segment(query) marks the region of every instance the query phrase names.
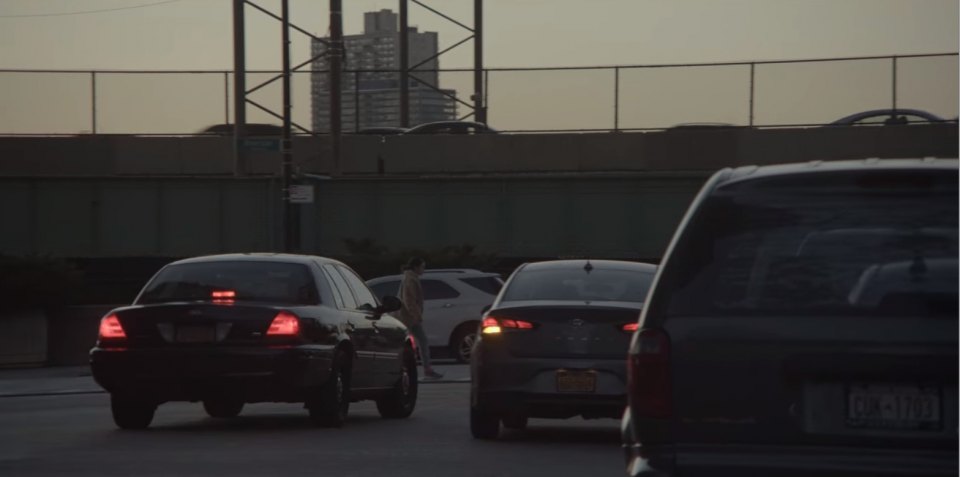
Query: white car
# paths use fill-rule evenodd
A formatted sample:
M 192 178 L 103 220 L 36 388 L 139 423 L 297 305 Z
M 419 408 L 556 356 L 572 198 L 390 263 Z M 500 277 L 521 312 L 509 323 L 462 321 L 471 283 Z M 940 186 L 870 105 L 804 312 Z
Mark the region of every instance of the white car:
M 424 328 L 432 349 L 445 348 L 449 350 L 450 355 L 460 362 L 469 362 L 471 352 L 484 308 L 491 305 L 503 284 L 500 275 L 472 269 L 429 269 L 420 277 L 424 295 Z M 370 279 L 366 283 L 378 297 L 397 296 L 402 275 L 392 275 Z

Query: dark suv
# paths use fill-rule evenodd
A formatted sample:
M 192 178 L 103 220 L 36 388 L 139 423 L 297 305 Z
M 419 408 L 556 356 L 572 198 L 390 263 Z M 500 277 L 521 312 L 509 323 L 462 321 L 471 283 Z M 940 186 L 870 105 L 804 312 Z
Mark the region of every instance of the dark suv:
M 703 188 L 676 233 L 654 283 L 628 355 L 628 405 L 622 421 L 622 434 L 629 476 L 702 475 L 957 475 L 958 447 L 958 161 L 950 160 L 847 161 L 728 169 L 716 173 Z

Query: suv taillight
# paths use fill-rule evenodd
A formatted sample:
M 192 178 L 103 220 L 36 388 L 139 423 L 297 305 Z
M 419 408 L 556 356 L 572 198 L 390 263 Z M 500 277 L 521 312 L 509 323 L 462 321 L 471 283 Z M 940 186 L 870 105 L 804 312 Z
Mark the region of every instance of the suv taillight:
M 300 334 L 299 318 L 293 313 L 286 311 L 280 311 L 275 317 L 271 323 L 267 331 L 267 336 L 296 336 Z
M 670 345 L 669 336 L 661 329 L 640 329 L 636 336 L 636 345 L 628 356 L 628 394 L 632 415 L 643 418 L 669 418 L 672 414 L 672 386 L 670 376 Z
M 127 338 L 126 334 L 116 314 L 111 314 L 101 319 L 99 330 L 99 338 L 102 340 L 118 340 Z

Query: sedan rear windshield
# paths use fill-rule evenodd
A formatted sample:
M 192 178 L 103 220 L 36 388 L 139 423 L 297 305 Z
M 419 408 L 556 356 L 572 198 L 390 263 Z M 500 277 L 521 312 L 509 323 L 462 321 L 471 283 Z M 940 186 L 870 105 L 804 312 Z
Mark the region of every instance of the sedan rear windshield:
M 956 316 L 958 305 L 958 194 L 957 172 L 873 172 L 869 173 L 813 175 L 781 181 L 760 179 L 717 191 L 702 204 L 673 251 L 657 289 L 652 307 L 656 316 L 758 315 L 781 316 L 804 314 L 833 315 Z
M 256 261 L 212 262 L 190 263 L 171 265 L 162 270 L 148 283 L 136 303 L 142 304 L 182 301 L 210 301 L 226 299 L 237 301 L 245 301 L 308 305 L 318 303 L 318 293 L 310 271 L 305 265 L 293 263 Z
M 595 268 L 588 272 L 581 268 L 575 269 L 564 269 L 521 271 L 514 276 L 504 294 L 502 301 L 554 300 L 567 301 L 606 301 L 643 303 L 653 278 L 653 272 L 640 271 L 601 269 Z

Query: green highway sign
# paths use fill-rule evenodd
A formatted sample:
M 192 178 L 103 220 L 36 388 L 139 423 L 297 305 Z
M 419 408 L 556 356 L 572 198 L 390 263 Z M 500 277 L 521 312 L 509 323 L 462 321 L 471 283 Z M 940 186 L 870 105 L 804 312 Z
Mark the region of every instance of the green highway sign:
M 254 139 L 248 138 L 242 140 L 242 149 L 250 151 L 256 151 L 279 152 L 281 142 L 279 138 L 258 138 Z

